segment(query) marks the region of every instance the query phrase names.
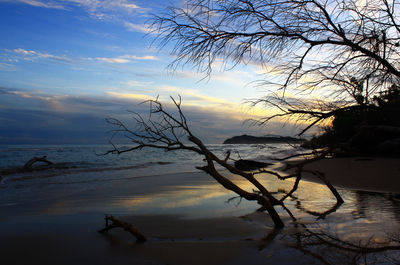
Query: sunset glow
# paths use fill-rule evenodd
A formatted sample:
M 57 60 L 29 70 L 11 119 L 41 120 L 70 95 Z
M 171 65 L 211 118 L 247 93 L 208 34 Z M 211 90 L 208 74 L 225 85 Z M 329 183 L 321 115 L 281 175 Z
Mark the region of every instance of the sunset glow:
M 8 36 L 0 41 L 0 119 L 4 121 L 1 125 L 0 143 L 25 143 L 40 142 L 39 131 L 46 130 L 57 140 L 58 124 L 68 125 L 66 132 L 71 128 L 75 131 L 87 131 L 87 128 L 81 127 L 66 114 L 71 112 L 87 116 L 87 124 L 98 124 L 99 133 L 104 133 L 109 129 L 103 120 L 110 116 L 117 117 L 126 116 L 126 110 L 137 110 L 137 104 L 145 100 L 158 98 L 167 102 L 170 96 L 181 96 L 185 110 L 193 113 L 191 123 L 195 126 L 203 120 L 208 119 L 219 125 L 218 128 L 209 125 L 207 135 L 203 135 L 206 142 L 219 142 L 233 134 L 251 133 L 260 135 L 267 134 L 294 135 L 295 131 L 291 128 L 272 123 L 270 127 L 250 128 L 242 123 L 247 119 L 256 119 L 270 115 L 271 111 L 261 106 L 253 108 L 243 103 L 248 99 L 255 99 L 266 95 L 265 89 L 251 83 L 265 77 L 265 69 L 259 65 L 239 65 L 232 69 L 225 65 L 216 63 L 210 76 L 197 71 L 189 66 L 172 70 L 167 67 L 175 58 L 169 54 L 168 48 L 160 50 L 156 44 L 152 44 L 154 37 L 148 24 L 152 15 L 163 11 L 166 5 L 165 1 L 100 1 L 70 0 L 66 1 L 22 0 L 14 1 L 0 0 L 1 25 L 0 31 L 3 36 Z M 40 119 L 17 134 L 10 133 L 18 130 L 12 126 L 22 120 L 29 120 L 28 113 L 39 115 Z M 108 137 L 92 138 L 94 142 L 105 142 Z M 171 1 L 167 4 L 179 5 L 180 1 Z M 58 118 L 49 118 L 55 110 Z

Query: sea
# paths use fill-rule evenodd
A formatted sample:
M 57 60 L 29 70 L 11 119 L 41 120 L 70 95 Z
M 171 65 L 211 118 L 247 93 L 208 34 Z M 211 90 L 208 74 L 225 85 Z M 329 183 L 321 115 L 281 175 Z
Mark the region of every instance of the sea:
M 84 183 L 88 186 L 97 182 L 105 182 L 117 179 L 142 177 L 165 174 L 199 172 L 195 167 L 204 165 L 203 157 L 193 152 L 184 150 L 167 152 L 149 148 L 120 154 L 106 153 L 112 149 L 112 145 L 0 145 L 0 166 L 1 186 L 11 186 L 14 182 L 21 186 L 38 186 L 50 184 L 63 184 Z M 277 162 L 273 159 L 284 157 L 295 152 L 299 149 L 293 149 L 293 145 L 276 143 L 278 144 L 241 144 L 237 145 L 211 144 L 206 147 L 223 159 L 230 150 L 232 159 L 249 159 L 264 162 Z M 40 166 L 46 163 L 38 162 L 34 164 L 33 168 L 39 166 L 38 170 L 26 172 L 13 172 L 24 166 L 31 158 L 44 156 L 55 164 L 50 167 L 44 167 L 41 171 Z M 121 149 L 129 148 L 129 145 L 120 145 Z

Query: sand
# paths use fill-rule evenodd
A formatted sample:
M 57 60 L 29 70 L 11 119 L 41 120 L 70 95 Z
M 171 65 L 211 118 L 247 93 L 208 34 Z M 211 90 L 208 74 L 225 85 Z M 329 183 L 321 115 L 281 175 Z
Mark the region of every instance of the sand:
M 317 171 L 324 173 L 326 177 L 330 180 L 332 184 L 338 187 L 356 190 L 361 190 L 377 192 L 383 192 L 400 193 L 400 158 L 379 158 L 357 157 L 351 158 L 333 158 L 320 160 L 309 164 L 304 167 L 304 169 Z M 311 175 L 312 174 L 304 174 L 307 179 L 318 182 L 320 181 Z
M 92 190 L 70 193 L 55 192 L 51 194 L 44 191 L 40 199 L 15 205 L 2 205 L 0 227 L 0 255 L 2 264 L 95 264 L 99 265 L 106 264 L 242 264 L 321 264 L 320 259 L 296 248 L 296 229 L 291 225 L 289 216 L 282 215 L 287 227 L 278 233 L 273 229 L 273 224 L 266 213 L 253 213 L 258 206 L 244 202 L 237 206 L 233 203 L 227 204 L 223 201 L 233 196 L 204 173 L 164 175 L 138 179 L 132 179 L 129 183 L 117 181 L 99 186 Z M 308 166 L 326 173 L 327 177 L 337 186 L 357 189 L 392 192 L 399 192 L 399 159 L 389 159 L 375 158 L 371 160 L 363 159 L 347 158 L 319 161 Z M 357 230 L 367 231 L 366 225 L 374 224 L 379 229 L 384 226 L 388 232 L 390 227 L 384 223 L 378 224 L 381 209 L 390 225 L 400 225 L 400 213 L 395 210 L 382 209 L 367 204 L 360 209 L 353 205 L 345 204 L 344 208 L 325 220 L 307 219 L 310 224 L 321 222 L 335 228 L 334 232 L 349 235 L 362 236 Z M 143 244 L 135 244 L 135 239 L 127 232 L 117 228 L 104 235 L 96 232 L 104 226 L 103 213 L 112 213 L 120 219 L 134 224 L 149 240 Z M 347 256 L 320 248 L 314 254 L 324 253 L 333 260 L 347 260 Z M 344 197 L 362 199 L 355 193 L 349 193 Z M 399 209 L 399 204 L 391 204 L 392 209 Z
M 98 234 L 95 229 L 101 225 L 97 222 L 75 222 L 72 217 L 68 218 L 71 223 L 65 224 L 60 218 L 49 218 L 46 227 L 34 223 L 11 237 L 2 235 L 0 242 L 2 264 L 183 264 L 208 264 L 212 265 L 223 264 L 265 264 L 267 259 L 269 264 L 289 264 L 297 259 L 302 259 L 296 264 L 312 264 L 312 258 L 308 258 L 284 245 L 281 241 L 270 241 L 263 239 L 272 230 L 264 224 L 246 219 L 232 217 L 204 219 L 186 219 L 179 216 L 167 215 L 147 215 L 145 216 L 126 216 L 121 218 L 126 221 L 130 221 L 144 233 L 148 236 L 149 240 L 143 244 L 136 244 L 133 237 L 121 229 L 116 229 L 105 235 Z M 260 251 L 264 246 L 268 246 L 268 250 Z M 262 219 L 270 219 L 265 215 Z

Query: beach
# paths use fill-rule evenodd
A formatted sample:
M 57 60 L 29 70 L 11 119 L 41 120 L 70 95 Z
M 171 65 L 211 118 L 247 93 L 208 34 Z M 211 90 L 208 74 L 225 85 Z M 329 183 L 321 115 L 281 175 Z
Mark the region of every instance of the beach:
M 2 214 L 0 247 L 3 264 L 162 264 L 243 264 L 253 252 L 257 252 L 259 241 L 272 227 L 272 223 L 266 214 L 262 214 L 257 222 L 240 216 L 248 211 L 249 206 L 244 204 L 237 206 L 225 203 L 228 194 L 204 173 L 192 173 L 192 177 L 184 174 L 157 176 L 150 178 L 135 179 L 128 185 L 115 189 L 118 183 L 98 189 L 92 193 L 76 193 L 72 196 L 46 198 L 24 205 L 25 209 L 15 209 L 13 205 L 2 207 Z M 136 244 L 133 236 L 122 229 L 115 229 L 103 235 L 96 231 L 104 227 L 104 213 L 110 213 L 133 224 L 150 239 L 143 244 Z M 141 209 L 130 211 L 130 204 Z M 135 196 L 124 196 L 125 193 L 135 194 Z M 257 258 L 262 265 L 262 255 Z M 220 198 L 215 205 L 209 204 Z
M 380 157 L 347 157 L 345 158 L 327 158 L 308 163 L 303 168 L 305 172 L 302 174 L 303 178 L 314 182 L 321 183 L 321 180 L 313 174 L 306 171 L 320 172 L 336 187 L 340 188 L 374 192 L 393 193 L 400 193 L 400 158 Z M 290 167 L 304 160 L 295 159 L 279 165 L 275 168 L 283 174 L 291 174 L 296 172 Z M 285 170 L 289 167 L 289 170 Z
M 400 265 L 400 2 L 387 0 L 236 1 L 208 0 L 0 0 L 1 33 L 0 52 L 0 265 L 320 265 Z
M 323 172 L 333 185 L 349 189 L 370 191 L 377 192 L 387 192 L 400 193 L 400 158 L 368 157 L 350 157 L 348 158 L 341 158 L 325 159 L 311 163 L 305 166 L 303 169 Z M 310 179 L 314 178 L 309 174 L 305 174 Z
M 387 195 L 396 192 L 398 181 L 398 160 L 392 159 L 361 160 L 348 158 L 338 161 L 320 161 L 312 168 L 325 169 L 327 176 L 337 187 L 345 203 L 333 213 L 320 220 L 306 211 L 323 211 L 331 208 L 336 203 L 326 186 L 307 180 L 301 182 L 295 198 L 286 202 L 287 206 L 298 220 L 298 225 L 280 207 L 276 207 L 286 226 L 283 230 L 276 231 L 267 213 L 255 211 L 259 207 L 256 203 L 232 198 L 236 195 L 226 190 L 208 175 L 198 171 L 135 176 L 135 168 L 128 169 L 72 173 L 39 179 L 39 185 L 27 176 L 23 179 L 6 182 L 1 188 L 2 194 L 0 208 L 0 250 L 2 264 L 249 264 L 347 264 L 355 254 L 319 243 L 318 247 L 308 243 L 311 237 L 299 238 L 308 231 L 323 231 L 352 242 L 382 244 L 400 230 L 400 202 Z M 96 232 L 105 226 L 104 214 L 111 214 L 119 219 L 132 224 L 148 238 L 143 244 L 136 243 L 136 238 L 121 228 L 115 228 L 104 234 Z M 272 192 L 290 189 L 293 180 L 279 181 L 274 176 L 260 175 L 259 180 Z M 386 264 L 395 264 L 399 257 L 398 250 L 381 253 L 373 253 L 367 258 Z M 355 163 L 367 170 L 357 179 L 348 180 L 350 175 L 339 176 L 333 169 L 343 172 Z M 375 183 L 377 178 L 372 168 L 383 163 L 391 175 L 379 175 L 380 187 Z M 246 190 L 253 189 L 244 179 L 224 173 Z M 82 189 L 82 178 L 93 180 L 95 175 L 97 181 L 91 181 Z M 167 173 L 174 164 L 161 165 Z

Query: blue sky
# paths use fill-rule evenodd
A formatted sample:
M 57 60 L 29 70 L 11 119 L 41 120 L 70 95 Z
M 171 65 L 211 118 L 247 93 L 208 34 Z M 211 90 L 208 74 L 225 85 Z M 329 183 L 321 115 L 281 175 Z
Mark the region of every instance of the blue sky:
M 229 71 L 222 71 L 217 64 L 210 78 L 203 81 L 204 75 L 189 67 L 171 72 L 166 69 L 173 59 L 167 47 L 161 50 L 151 44 L 155 37 L 148 32 L 147 24 L 152 15 L 162 13 L 168 5 L 182 5 L 183 1 L 80 0 L 0 0 L 0 126 L 0 143 L 49 143 L 53 144 L 70 143 L 106 143 L 110 127 L 106 124 L 104 119 L 111 116 L 129 120 L 127 110 L 145 111 L 143 105 L 137 105 L 141 101 L 159 96 L 162 101 L 168 101 L 169 96 L 181 95 L 183 99 L 183 110 L 187 112 L 194 131 L 206 142 L 217 143 L 228 137 L 244 133 L 261 135 L 268 134 L 292 135 L 297 131 L 278 123 L 272 123 L 266 128 L 250 128 L 242 124 L 246 118 L 255 118 L 267 115 L 268 112 L 260 108 L 249 109 L 242 100 L 264 96 L 261 90 L 250 83 L 260 78 L 261 69 L 256 65 L 239 66 Z

